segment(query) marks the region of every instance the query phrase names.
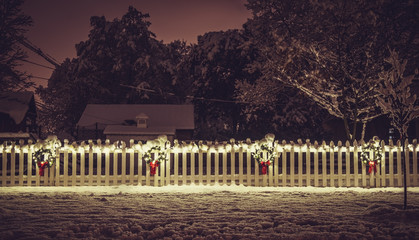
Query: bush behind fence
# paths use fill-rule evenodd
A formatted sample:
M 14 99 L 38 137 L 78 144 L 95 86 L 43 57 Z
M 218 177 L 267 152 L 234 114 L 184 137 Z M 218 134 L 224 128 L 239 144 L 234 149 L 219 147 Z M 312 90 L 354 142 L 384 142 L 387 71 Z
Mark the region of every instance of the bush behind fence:
M 38 165 L 34 163 L 32 156 L 35 150 L 41 146 L 43 142 L 23 144 L 23 142 L 7 144 L 3 143 L 0 147 L 1 171 L 0 178 L 1 186 L 93 186 L 124 185 L 154 186 L 177 185 L 229 185 L 290 187 L 297 186 L 336 187 L 403 187 L 402 158 L 402 149 L 400 141 L 394 144 L 390 141 L 387 146 L 383 141 L 380 143 L 383 150 L 382 158 L 375 172 L 368 173 L 368 167 L 359 160 L 363 145 L 357 142 L 351 143 L 312 143 L 308 141 L 282 142 L 267 138 L 260 141 L 237 141 L 233 139 L 229 142 L 173 142 L 167 150 L 167 161 L 162 161 L 154 176 L 150 172 L 150 167 L 142 157 L 152 147 L 163 143 L 167 140 L 163 137 L 143 144 L 131 141 L 127 145 L 121 141 L 112 144 L 108 141 L 87 142 L 69 144 L 66 139 L 57 150 L 57 157 L 53 167 L 45 169 L 45 175 L 40 177 Z M 418 163 L 418 142 L 414 140 L 411 144 L 405 142 L 407 186 L 419 186 Z M 263 143 L 267 143 L 274 147 L 275 157 L 266 174 L 261 174 L 261 167 L 251 154 Z

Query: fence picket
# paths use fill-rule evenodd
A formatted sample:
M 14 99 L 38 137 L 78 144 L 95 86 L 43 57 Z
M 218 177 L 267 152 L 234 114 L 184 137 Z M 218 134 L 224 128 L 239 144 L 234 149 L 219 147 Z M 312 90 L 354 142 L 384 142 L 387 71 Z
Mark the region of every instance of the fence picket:
M 303 186 L 303 167 L 302 144 L 301 139 L 299 142 L 298 159 L 298 185 L 299 187 Z
M 327 177 L 328 179 L 327 170 L 327 165 L 326 152 L 325 147 L 326 145 L 324 141 L 322 144 L 323 149 L 322 154 L 322 186 L 325 187 L 327 186 Z
M 413 177 L 413 186 L 418 186 L 418 180 L 419 182 L 418 175 L 418 166 L 417 149 L 417 141 L 418 140 L 414 139 L 412 144 L 413 144 Z
M 411 186 L 411 181 L 410 166 L 409 151 L 408 144 L 408 140 L 406 139 L 405 143 L 403 143 L 405 147 L 404 146 L 405 152 L 403 154 L 405 155 L 406 173 L 405 172 L 407 181 L 406 182 L 406 186 L 409 187 Z
M 315 148 L 314 163 L 314 186 L 317 187 L 319 186 L 319 147 L 317 142 L 316 140 L 314 144 Z
M 346 182 L 345 186 L 349 187 L 351 186 L 350 179 L 351 174 L 350 159 L 350 145 L 349 141 L 346 141 L 345 161 L 346 166 L 345 168 Z
M 136 146 L 132 140 L 128 147 L 124 144 L 113 147 L 107 139 L 103 147 L 101 141 L 76 144 L 69 145 L 68 140 L 64 140 L 63 145 L 57 152 L 57 158 L 53 167 L 45 169 L 44 176 L 39 176 L 39 166 L 31 164 L 33 151 L 41 145 L 42 141 L 25 144 L 21 141 L 8 145 L 4 142 L 0 147 L 1 166 L 2 170 L 0 176 L 1 186 L 82 186 L 132 184 L 142 185 L 145 179 L 145 185 L 150 186 L 178 185 L 180 180 L 181 185 L 195 185 L 198 180 L 198 185 L 208 185 L 283 186 L 291 186 L 370 187 L 403 186 L 402 156 L 406 158 L 408 187 L 417 186 L 419 182 L 417 140 L 410 144 L 406 141 L 405 153 L 401 152 L 401 142 L 394 146 L 391 140 L 387 146 L 384 142 L 380 143 L 384 151 L 380 164 L 377 168 L 377 172 L 368 173 L 369 166 L 359 162 L 360 143 L 354 141 L 352 145 L 347 141 L 344 147 L 340 141 L 335 148 L 333 141 L 328 146 L 324 141 L 320 146 L 316 141 L 312 146 L 308 140 L 304 143 L 300 140 L 296 143 L 274 142 L 275 158 L 268 170 L 268 174 L 260 174 L 260 164 L 252 157 L 251 152 L 261 143 L 248 140 L 236 143 L 232 138 L 229 142 L 208 142 L 204 145 L 201 140 L 198 145 L 182 142 L 182 145 L 169 150 L 167 154 L 168 161 L 162 162 L 154 176 L 150 176 L 150 166 L 142 158 L 144 149 L 140 141 Z M 267 158 L 267 152 L 263 152 L 263 157 Z M 175 171 L 171 173 L 172 163 Z M 134 172 L 138 166 L 138 175 Z M 146 175 L 142 175 L 145 168 Z
M 16 146 L 14 142 L 12 143 L 11 154 L 11 159 L 10 174 L 10 178 L 11 186 L 15 186 L 15 180 L 16 162 Z
M 310 148 L 311 148 L 309 139 L 308 141 L 307 139 L 306 146 L 306 187 L 311 186 L 311 153 Z
M 23 148 L 24 148 L 23 144 L 23 140 L 20 140 L 19 143 L 19 175 L 19 186 L 23 186 L 24 166 L 24 153 Z
M 402 177 L 403 171 L 402 171 L 401 154 L 401 143 L 399 139 L 397 142 L 397 160 L 396 158 L 397 164 L 397 182 L 398 180 L 397 186 L 401 187 L 403 186 Z
M 295 153 L 294 144 L 293 142 L 291 146 L 290 157 L 290 186 L 293 187 L 294 187 L 295 183 Z
M 336 186 L 336 182 L 335 180 L 336 176 L 335 169 L 335 154 L 334 143 L 335 142 L 331 141 L 329 150 L 330 158 L 330 185 L 331 187 L 335 187 Z
M 27 155 L 28 160 L 27 177 L 27 186 L 32 186 L 32 168 L 33 164 L 32 151 L 32 140 L 29 140 L 28 145 L 28 157 Z

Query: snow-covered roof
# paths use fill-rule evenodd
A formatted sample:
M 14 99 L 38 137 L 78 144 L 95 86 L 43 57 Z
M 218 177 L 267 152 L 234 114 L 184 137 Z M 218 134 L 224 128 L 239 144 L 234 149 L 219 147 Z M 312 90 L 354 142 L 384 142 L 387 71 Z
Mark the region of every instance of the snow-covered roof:
M 14 120 L 16 124 L 20 124 L 23 120 L 24 119 L 26 114 L 30 107 L 30 103 L 33 98 L 33 93 L 31 92 L 2 92 L 4 93 L 0 93 L 0 112 L 3 113 L 7 114 Z
M 136 120 L 136 116 L 140 114 L 144 114 L 149 117 L 148 122 L 148 128 L 153 129 L 161 128 L 162 129 L 166 128 L 177 129 L 194 129 L 194 105 L 144 104 L 88 104 L 81 117 L 77 125 L 84 128 L 94 129 L 97 122 L 98 128 L 103 129 L 108 125 L 124 125 L 128 119 L 128 121 Z

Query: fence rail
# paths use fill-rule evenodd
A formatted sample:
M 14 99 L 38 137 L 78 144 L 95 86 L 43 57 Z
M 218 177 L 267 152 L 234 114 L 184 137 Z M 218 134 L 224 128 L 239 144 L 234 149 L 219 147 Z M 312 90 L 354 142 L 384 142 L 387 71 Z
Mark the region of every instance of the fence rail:
M 345 142 L 334 144 L 302 142 L 274 142 L 267 139 L 253 142 L 247 141 L 214 142 L 180 143 L 175 140 L 167 152 L 167 160 L 161 163 L 153 177 L 150 173 L 150 167 L 144 160 L 144 154 L 151 146 L 161 144 L 166 139 L 162 138 L 142 144 L 131 141 L 127 146 L 119 142 L 112 144 L 108 141 L 103 144 L 99 139 L 96 143 L 92 141 L 70 144 L 66 139 L 58 149 L 55 163 L 50 169 L 46 168 L 44 176 L 40 176 L 38 167 L 31 158 L 37 146 L 41 146 L 42 142 L 23 144 L 24 142 L 8 144 L 4 143 L 0 147 L 1 170 L 0 186 L 84 186 L 135 185 L 144 186 L 187 185 L 218 185 L 271 186 L 279 187 L 284 186 L 347 187 L 403 187 L 402 160 L 402 150 L 400 142 L 394 144 L 390 141 L 388 145 L 382 142 L 383 154 L 376 172 L 368 173 L 368 167 L 359 160 L 363 144 Z M 416 139 L 412 144 L 405 142 L 405 147 L 407 186 L 419 186 L 418 163 L 418 147 Z M 276 154 L 275 159 L 268 169 L 267 174 L 262 174 L 260 166 L 251 154 L 263 141 L 272 145 Z

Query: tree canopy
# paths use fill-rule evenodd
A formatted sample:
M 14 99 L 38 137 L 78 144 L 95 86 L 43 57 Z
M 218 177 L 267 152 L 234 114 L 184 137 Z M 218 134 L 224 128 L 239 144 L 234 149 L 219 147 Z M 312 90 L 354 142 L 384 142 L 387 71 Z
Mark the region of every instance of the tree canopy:
M 0 0 L 0 85 L 3 91 L 16 90 L 21 90 L 26 88 L 32 84 L 28 80 L 28 76 L 23 72 L 19 71 L 17 68 L 26 57 L 26 54 L 23 50 L 19 42 L 25 39 L 24 33 L 25 34 L 28 27 L 32 25 L 32 19 L 23 13 L 21 9 L 24 0 Z
M 348 139 L 357 139 L 357 124 L 367 122 L 382 114 L 374 100 L 378 95 L 377 89 L 379 81 L 378 75 L 383 71 L 384 59 L 387 52 L 387 45 L 398 50 L 402 55 L 411 59 L 416 63 L 418 58 L 417 23 L 418 19 L 417 14 L 418 6 L 410 1 L 335 1 L 299 1 L 249 0 L 247 6 L 253 13 L 253 18 L 246 25 L 246 29 L 254 36 L 253 40 L 264 53 L 265 63 L 263 68 L 264 78 L 270 81 L 275 80 L 293 87 L 300 91 L 334 116 L 343 119 Z
M 74 133 L 74 128 L 86 105 L 90 103 L 102 104 L 133 103 L 171 103 L 183 100 L 164 93 L 177 91 L 181 83 L 173 81 L 173 75 L 186 45 L 178 42 L 167 45 L 155 39 L 155 35 L 148 29 L 150 25 L 148 14 L 144 14 L 130 6 L 128 12 L 119 19 L 108 21 L 103 17 L 91 17 L 91 29 L 88 40 L 83 41 L 76 45 L 77 57 L 73 60 L 68 59 L 53 72 L 46 88 L 40 87 L 38 92 L 45 103 L 45 108 L 43 112 L 44 123 L 50 125 L 49 130 L 55 132 L 65 132 Z

